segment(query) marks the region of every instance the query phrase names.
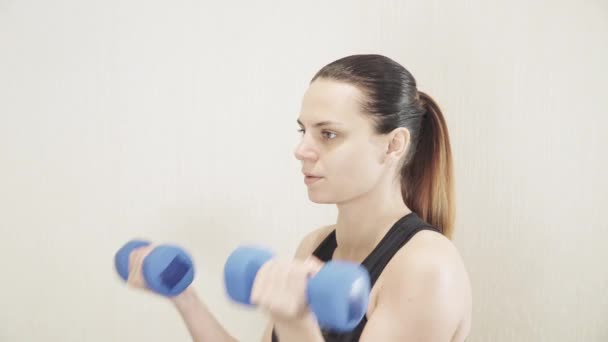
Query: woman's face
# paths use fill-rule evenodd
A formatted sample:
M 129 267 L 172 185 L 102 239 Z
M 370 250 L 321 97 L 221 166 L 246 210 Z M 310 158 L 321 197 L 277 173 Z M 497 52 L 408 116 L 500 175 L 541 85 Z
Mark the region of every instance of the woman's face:
M 342 203 L 363 195 L 372 189 L 386 172 L 385 156 L 387 147 L 385 135 L 376 134 L 370 117 L 361 111 L 362 92 L 355 86 L 342 82 L 324 79 L 316 79 L 309 87 L 304 95 L 298 121 L 303 137 L 294 152 L 296 158 L 301 161 L 302 169 L 310 200 L 316 203 Z

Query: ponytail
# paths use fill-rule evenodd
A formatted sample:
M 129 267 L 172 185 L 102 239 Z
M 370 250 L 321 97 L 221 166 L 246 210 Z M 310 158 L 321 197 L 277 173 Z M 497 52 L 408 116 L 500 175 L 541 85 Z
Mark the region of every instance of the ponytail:
M 438 105 L 431 97 L 422 92 L 418 91 L 420 101 L 425 113 L 423 117 L 419 139 L 413 155 L 411 159 L 405 163 L 401 171 L 402 191 L 405 203 L 410 209 L 428 223 L 439 229 L 445 237 L 452 238 L 455 216 L 452 159 L 450 142 L 446 122 Z
M 412 142 L 411 147 L 400 171 L 402 194 L 405 204 L 415 213 L 428 223 L 439 229 L 448 238 L 452 237 L 454 221 L 454 210 L 451 149 L 445 120 L 438 105 L 426 94 L 417 90 L 416 82 L 412 74 L 401 65 L 388 57 L 376 54 L 361 54 L 343 57 L 330 63 L 317 72 L 313 79 L 324 78 L 348 83 L 359 87 L 368 98 L 361 108 L 375 120 L 376 133 L 385 134 L 399 127 L 404 127 L 410 130 Z

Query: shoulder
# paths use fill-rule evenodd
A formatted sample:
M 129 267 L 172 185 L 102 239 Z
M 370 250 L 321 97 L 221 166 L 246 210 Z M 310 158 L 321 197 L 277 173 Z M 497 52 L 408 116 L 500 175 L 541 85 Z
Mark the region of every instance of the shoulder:
M 470 315 L 471 305 L 471 293 L 469 277 L 461 257 L 456 247 L 451 240 L 436 232 L 424 230 L 417 233 L 393 258 L 383 273 L 383 279 L 378 298 L 378 306 L 384 305 L 393 308 L 389 309 L 395 314 L 414 315 L 421 320 L 428 320 L 451 331 Z
M 467 272 L 463 261 L 456 247 L 451 240 L 436 232 L 424 230 L 417 233 L 393 258 L 387 267 L 386 284 L 392 289 L 397 289 L 405 287 L 412 288 L 421 287 L 429 290 L 444 291 L 466 290 L 469 281 Z
M 376 304 L 369 316 L 368 322 L 361 336 L 361 341 L 394 340 L 438 341 L 462 341 L 469 334 L 471 313 L 469 280 L 457 250 L 450 240 L 437 232 L 425 230 L 417 233 L 390 261 L 376 284 L 380 286 L 378 290 Z
M 304 259 L 311 255 L 319 244 L 334 230 L 334 225 L 329 225 L 318 228 L 310 232 L 303 237 L 299 243 L 295 253 L 295 259 Z
M 439 233 L 429 230 L 422 230 L 413 236 L 409 242 L 396 254 L 393 261 L 398 267 L 397 275 L 406 272 L 414 272 L 418 270 L 423 270 L 443 273 L 457 271 L 462 271 L 464 266 L 460 255 L 456 247 L 451 240 Z

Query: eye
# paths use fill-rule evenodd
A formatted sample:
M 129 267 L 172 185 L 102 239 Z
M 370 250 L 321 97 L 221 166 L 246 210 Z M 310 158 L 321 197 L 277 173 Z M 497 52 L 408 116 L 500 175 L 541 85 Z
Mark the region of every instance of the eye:
M 297 132 L 301 133 L 299 134 L 304 134 L 305 132 L 306 131 L 302 128 L 298 129 Z
M 335 138 L 337 136 L 334 132 L 328 131 L 322 131 L 322 135 L 324 139 L 330 140 Z

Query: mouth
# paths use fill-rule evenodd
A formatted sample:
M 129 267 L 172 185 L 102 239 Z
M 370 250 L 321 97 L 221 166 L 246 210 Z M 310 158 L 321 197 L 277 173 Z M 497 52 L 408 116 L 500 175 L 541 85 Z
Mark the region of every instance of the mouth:
M 310 175 L 305 174 L 304 181 L 306 185 L 311 185 L 322 179 L 324 177 L 321 177 Z

